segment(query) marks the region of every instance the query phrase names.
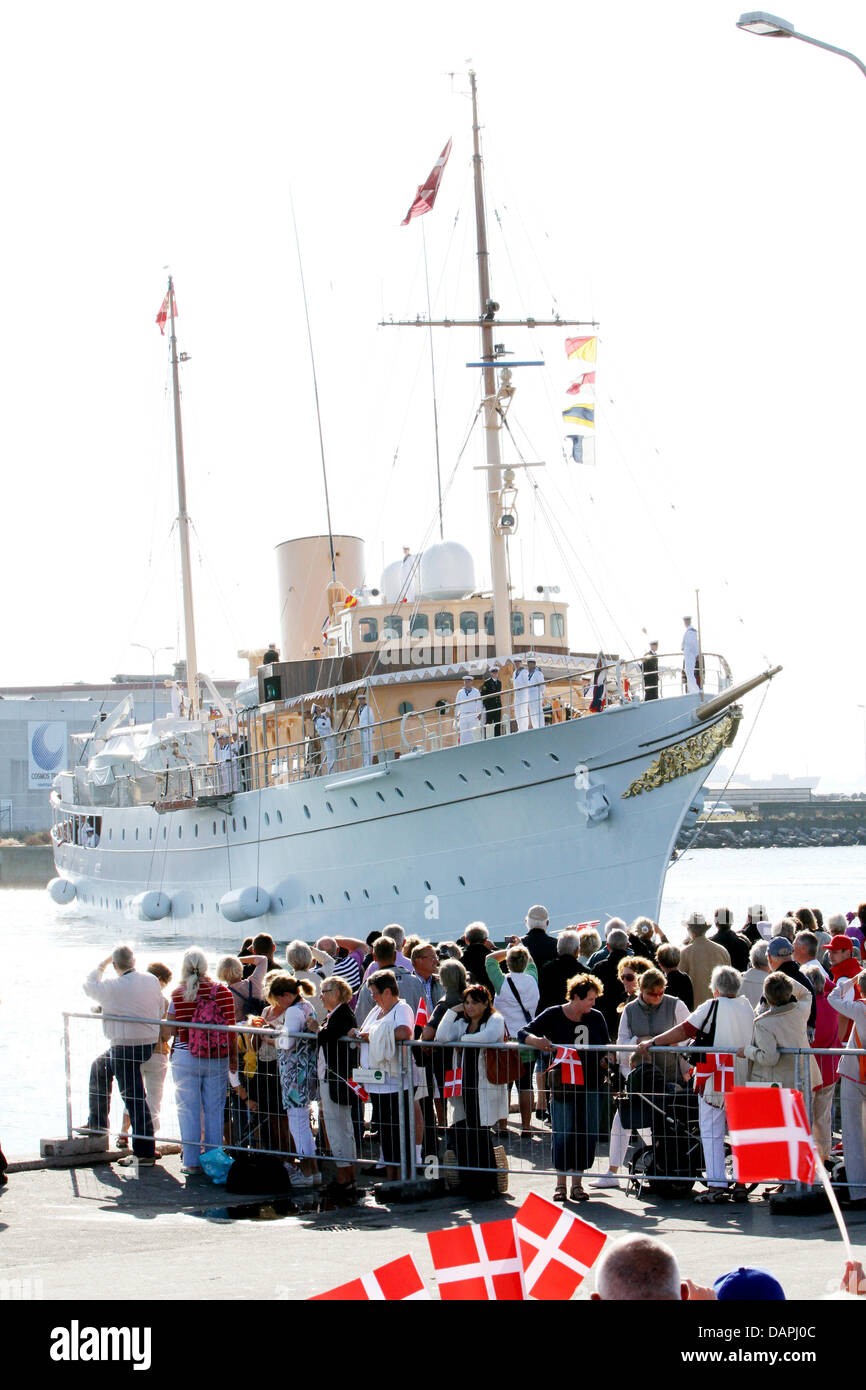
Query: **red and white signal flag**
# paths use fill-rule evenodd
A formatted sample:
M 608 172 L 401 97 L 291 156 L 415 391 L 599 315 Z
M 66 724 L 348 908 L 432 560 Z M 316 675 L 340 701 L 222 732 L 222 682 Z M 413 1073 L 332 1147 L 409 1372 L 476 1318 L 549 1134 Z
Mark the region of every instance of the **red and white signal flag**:
M 450 138 L 424 184 L 418 187 L 415 199 L 401 225 L 407 225 L 413 217 L 421 215 L 431 210 L 435 202 L 444 169 L 451 151 L 452 140 Z

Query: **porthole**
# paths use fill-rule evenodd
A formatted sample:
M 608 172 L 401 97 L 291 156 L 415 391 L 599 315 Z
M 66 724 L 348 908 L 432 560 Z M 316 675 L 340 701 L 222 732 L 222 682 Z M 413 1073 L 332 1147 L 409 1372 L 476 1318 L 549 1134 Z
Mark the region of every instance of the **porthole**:
M 326 800 L 326 807 L 329 813 L 334 814 L 333 804 Z
M 204 904 L 200 902 L 200 914 L 204 915 Z
M 560 760 L 559 756 L 552 752 L 548 754 L 553 761 L 559 762 Z
M 395 791 L 396 795 L 402 799 L 404 799 L 404 793 L 399 787 L 395 787 Z
M 281 811 L 278 809 L 276 815 L 277 813 L 277 819 L 280 824 L 282 823 L 283 819 Z
M 312 894 L 310 894 L 310 903 L 315 906 L 315 896 Z
M 393 893 L 394 891 L 395 896 L 399 896 L 399 890 L 397 886 L 398 885 L 392 885 Z
M 195 823 L 194 828 L 194 837 L 197 838 L 199 833 L 199 827 L 198 823 Z
M 489 776 L 487 777 L 492 777 L 492 773 L 489 769 L 485 768 L 484 770 L 483 768 L 484 775 Z
M 526 768 L 530 768 L 531 766 L 530 762 L 525 759 L 522 759 L 522 763 Z
M 139 830 L 140 829 L 136 828 L 135 833 L 135 838 L 137 842 L 139 838 Z
M 179 841 L 182 837 L 182 826 L 178 825 L 177 832 Z
M 311 819 L 311 813 L 309 807 L 304 803 L 303 809 L 305 815 L 307 819 Z
M 459 773 L 458 776 L 461 781 L 467 784 L 468 780 L 463 773 Z
M 505 771 L 501 766 L 497 765 L 496 766 L 496 771 L 502 775 L 505 775 Z
M 121 834 L 121 839 L 125 841 L 125 828 L 123 828 Z
M 385 798 L 382 792 L 381 791 L 377 791 L 377 795 L 378 799 L 382 802 L 384 802 Z
M 153 833 L 153 828 L 149 826 L 148 831 L 148 839 L 152 841 Z
M 247 820 L 245 816 L 243 816 L 242 819 L 242 826 L 245 831 L 247 828 Z
M 264 812 L 264 822 L 267 827 L 270 823 L 270 817 L 268 812 Z
M 426 888 L 428 892 L 431 891 L 431 885 L 430 881 L 424 880 L 425 885 L 425 889 Z
M 458 875 L 458 880 L 461 885 L 461 886 L 465 886 L 465 879 L 462 875 Z
M 318 894 L 318 902 L 323 905 L 324 900 L 322 894 Z
M 109 828 L 109 839 L 110 841 L 113 837 L 113 830 Z
M 215 837 L 217 833 L 217 824 L 215 820 L 212 824 L 212 832 Z
M 370 896 L 369 890 L 368 892 L 367 888 L 363 889 L 363 896 L 367 899 L 369 900 Z
M 425 784 L 431 791 L 435 791 L 434 785 L 429 780 L 425 780 Z
M 349 797 L 350 801 L 353 807 L 357 809 L 358 803 L 356 799 L 352 796 Z
M 350 902 L 351 900 L 348 890 L 344 890 L 344 896 L 347 902 Z
M 163 826 L 162 834 L 163 834 L 164 841 L 167 837 L 167 827 Z
M 222 834 L 226 834 L 227 824 L 225 817 L 222 820 Z

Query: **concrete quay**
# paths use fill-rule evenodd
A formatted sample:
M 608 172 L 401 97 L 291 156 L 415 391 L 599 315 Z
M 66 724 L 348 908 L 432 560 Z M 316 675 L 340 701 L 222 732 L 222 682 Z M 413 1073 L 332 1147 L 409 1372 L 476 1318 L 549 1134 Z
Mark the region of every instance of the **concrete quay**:
M 53 1300 L 74 1304 L 95 1300 L 305 1300 L 406 1253 L 412 1253 L 433 1297 L 438 1298 L 425 1232 L 470 1220 L 487 1221 L 510 1217 L 531 1189 L 550 1197 L 554 1181 L 549 1175 L 510 1174 L 508 1195 L 470 1207 L 458 1194 L 385 1207 L 368 1191 L 356 1207 L 320 1211 L 317 1197 L 300 1196 L 304 1208 L 280 1219 L 273 1207 L 259 1208 L 260 1199 L 233 1198 L 204 1178 L 185 1179 L 180 1172 L 180 1156 L 173 1152 L 140 1173 L 92 1158 L 75 1167 L 12 1164 L 8 1185 L 0 1190 L 1 1269 L 0 1297 Z M 614 1236 L 638 1232 L 659 1236 L 676 1250 L 683 1276 L 705 1284 L 740 1264 L 770 1268 L 782 1282 L 789 1299 L 816 1301 L 838 1288 L 844 1262 L 843 1249 L 832 1215 L 774 1216 L 755 1193 L 748 1205 L 695 1206 L 691 1200 L 637 1199 L 618 1190 L 602 1190 L 588 1203 L 567 1208 Z M 866 1213 L 850 1213 L 849 1229 L 856 1258 L 866 1261 Z M 587 1287 L 576 1298 L 588 1298 Z

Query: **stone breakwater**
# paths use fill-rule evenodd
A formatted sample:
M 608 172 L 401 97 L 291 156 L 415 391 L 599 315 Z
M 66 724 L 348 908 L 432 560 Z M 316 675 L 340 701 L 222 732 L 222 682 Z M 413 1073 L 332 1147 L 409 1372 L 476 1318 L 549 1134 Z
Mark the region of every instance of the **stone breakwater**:
M 763 809 L 749 819 L 699 821 L 700 832 L 695 842 L 697 848 L 829 848 L 866 845 L 866 803 L 827 800 L 796 804 L 794 808 L 775 805 Z M 682 831 L 676 845 L 680 850 L 693 840 L 696 830 L 692 829 Z

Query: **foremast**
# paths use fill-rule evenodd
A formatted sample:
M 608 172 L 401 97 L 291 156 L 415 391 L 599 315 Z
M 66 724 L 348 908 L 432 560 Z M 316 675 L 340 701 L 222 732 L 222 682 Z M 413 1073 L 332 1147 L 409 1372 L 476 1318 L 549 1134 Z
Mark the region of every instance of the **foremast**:
M 170 351 L 172 374 L 178 506 L 178 527 L 181 563 L 187 685 L 190 702 L 190 718 L 197 719 L 199 712 L 199 702 L 197 676 L 197 661 L 189 536 L 190 521 L 187 509 L 179 377 L 179 359 L 175 324 L 176 312 L 173 283 L 173 277 L 169 276 L 168 287 L 168 302 L 170 318 Z

